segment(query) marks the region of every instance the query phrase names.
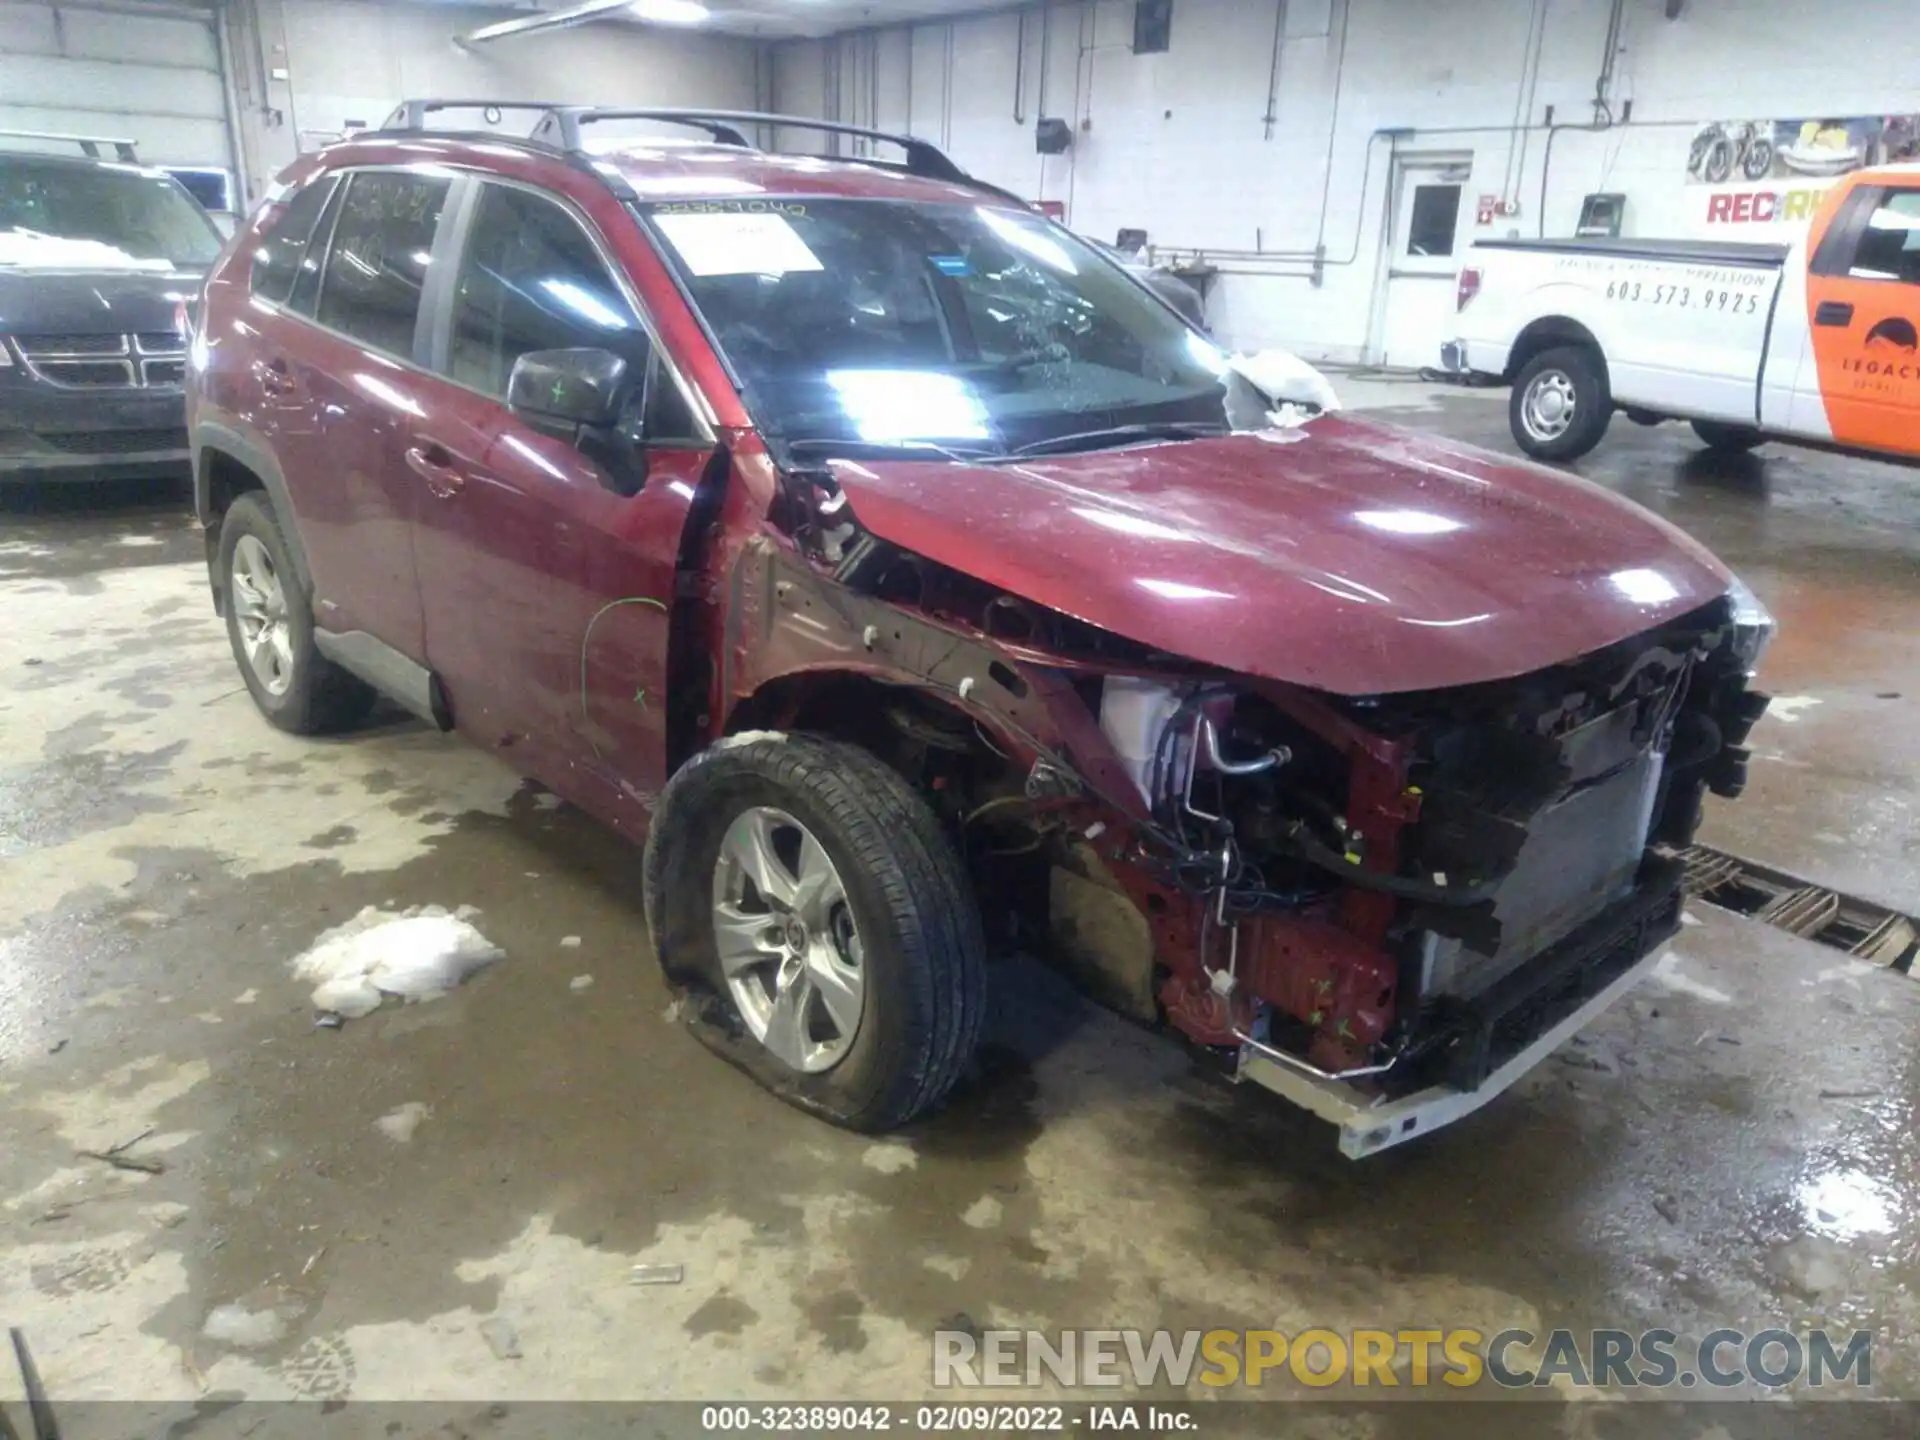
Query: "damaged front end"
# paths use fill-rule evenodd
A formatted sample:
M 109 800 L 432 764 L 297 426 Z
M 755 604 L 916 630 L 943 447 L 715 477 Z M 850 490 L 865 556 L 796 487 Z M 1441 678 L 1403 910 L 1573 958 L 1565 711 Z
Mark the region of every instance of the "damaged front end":
M 1590 654 L 1517 677 L 1430 691 L 1344 697 L 1261 677 L 1228 674 L 1034 604 L 866 532 L 826 470 L 786 489 L 772 529 L 746 544 L 732 568 L 716 697 L 727 727 L 833 728 L 871 747 L 921 787 L 967 854 L 990 926 L 1061 964 L 1095 997 L 1140 1021 L 1170 1026 L 1228 1069 L 1334 1121 L 1347 1155 L 1371 1154 L 1460 1117 L 1499 1093 L 1633 983 L 1680 921 L 1683 850 L 1699 824 L 1703 794 L 1739 795 L 1746 777 L 1745 737 L 1767 704 L 1747 683 L 1770 624 L 1739 590 Z

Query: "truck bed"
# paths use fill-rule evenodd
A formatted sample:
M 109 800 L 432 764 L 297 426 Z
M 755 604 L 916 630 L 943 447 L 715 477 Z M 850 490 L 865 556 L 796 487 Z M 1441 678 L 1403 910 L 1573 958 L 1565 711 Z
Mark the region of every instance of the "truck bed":
M 1476 249 L 1570 253 L 1646 259 L 1778 269 L 1783 266 L 1791 248 L 1787 245 L 1746 242 L 1592 237 L 1556 239 L 1484 239 L 1473 242 Z

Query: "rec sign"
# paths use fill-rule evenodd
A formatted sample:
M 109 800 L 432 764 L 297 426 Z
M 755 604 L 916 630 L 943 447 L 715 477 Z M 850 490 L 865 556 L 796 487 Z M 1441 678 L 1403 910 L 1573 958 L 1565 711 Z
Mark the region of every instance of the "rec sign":
M 1754 189 L 1715 193 L 1708 198 L 1706 219 L 1709 224 L 1760 224 L 1804 222 L 1810 218 L 1826 191 L 1825 185 L 1784 190 Z

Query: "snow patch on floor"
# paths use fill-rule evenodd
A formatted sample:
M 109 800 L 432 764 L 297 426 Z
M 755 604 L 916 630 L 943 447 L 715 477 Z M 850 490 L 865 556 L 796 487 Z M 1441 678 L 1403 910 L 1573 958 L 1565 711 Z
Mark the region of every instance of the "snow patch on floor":
M 916 1168 L 918 1155 L 911 1145 L 898 1141 L 881 1141 L 868 1146 L 862 1156 L 864 1166 L 886 1175 L 892 1175 Z
M 1767 711 L 1767 715 L 1784 723 L 1796 723 L 1801 717 L 1802 712 L 1824 702 L 1819 697 L 1809 696 L 1777 696 L 1772 699 Z
M 418 1127 L 431 1113 L 430 1107 L 418 1101 L 404 1104 L 376 1121 L 376 1127 L 390 1139 L 398 1143 L 406 1143 L 410 1141 Z
M 431 1000 L 449 992 L 485 966 L 504 958 L 504 954 L 467 920 L 439 906 L 415 907 L 396 913 L 369 906 L 344 924 L 322 934 L 314 945 L 291 963 L 295 978 L 313 984 L 312 1002 L 316 1009 L 355 1019 L 370 1013 L 391 997 L 407 1002 Z
M 246 1349 L 262 1348 L 278 1342 L 286 1333 L 285 1322 L 275 1310 L 250 1311 L 237 1304 L 216 1306 L 208 1315 L 200 1332 L 208 1339 Z
M 1680 972 L 1681 957 L 1678 952 L 1669 950 L 1655 965 L 1651 978 L 1672 991 L 1693 996 L 1714 1003 L 1723 1005 L 1732 1003 L 1732 997 L 1725 992 Z
M 1000 1200 L 990 1195 L 983 1195 L 969 1206 L 961 1215 L 962 1222 L 975 1229 L 987 1229 L 999 1226 L 1005 1209 Z

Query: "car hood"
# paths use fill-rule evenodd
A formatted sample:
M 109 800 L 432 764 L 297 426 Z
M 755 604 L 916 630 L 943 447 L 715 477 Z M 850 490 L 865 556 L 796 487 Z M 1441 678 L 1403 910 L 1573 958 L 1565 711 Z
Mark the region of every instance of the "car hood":
M 1728 591 L 1732 576 L 1698 543 L 1638 506 L 1570 475 L 1352 416 L 1325 416 L 1297 429 L 1146 446 L 1020 463 L 835 462 L 833 469 L 856 519 L 877 536 L 1012 593 L 1151 647 L 1228 670 L 1352 696 L 1446 688 L 1512 677 L 1587 654 L 1695 609 Z
M 37 269 L 0 266 L 0 332 L 20 335 L 117 333 L 167 331 L 174 329 L 176 302 L 196 296 L 204 272 L 192 270 Z

